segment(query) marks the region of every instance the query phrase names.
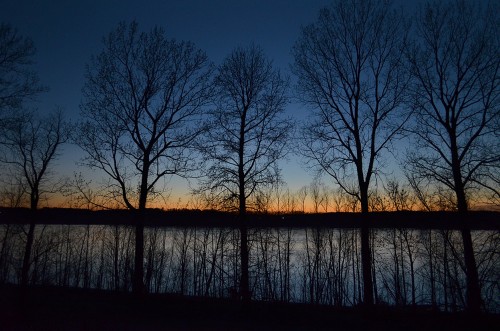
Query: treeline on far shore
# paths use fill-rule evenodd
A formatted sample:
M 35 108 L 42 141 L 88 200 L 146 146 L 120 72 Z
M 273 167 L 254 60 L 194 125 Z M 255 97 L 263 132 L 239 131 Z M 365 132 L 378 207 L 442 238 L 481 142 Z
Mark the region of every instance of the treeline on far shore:
M 365 214 L 344 212 L 320 213 L 304 213 L 300 212 L 288 214 L 268 213 L 250 213 L 246 222 L 249 227 L 312 227 L 355 228 L 366 226 L 373 228 L 406 228 L 429 229 L 461 229 L 465 227 L 470 229 L 485 230 L 500 230 L 500 212 L 492 211 L 472 211 L 465 214 L 449 211 L 430 212 L 426 211 L 394 211 L 390 212 L 374 212 Z M 0 208 L 0 224 L 27 224 L 33 222 L 37 224 L 94 225 L 135 225 L 141 220 L 146 226 L 229 227 L 239 227 L 238 213 L 212 210 L 202 210 L 180 209 L 172 210 L 148 209 L 141 214 L 136 211 L 126 210 L 93 210 L 62 208 L 43 208 L 34 213 L 27 208 Z

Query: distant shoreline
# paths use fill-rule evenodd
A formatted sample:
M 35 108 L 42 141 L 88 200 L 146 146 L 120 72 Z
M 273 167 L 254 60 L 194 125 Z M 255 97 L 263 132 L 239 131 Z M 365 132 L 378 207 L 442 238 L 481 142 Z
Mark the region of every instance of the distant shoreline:
M 368 214 L 340 212 L 336 213 L 298 213 L 286 214 L 264 213 L 252 213 L 248 215 L 247 226 L 255 228 L 266 228 L 270 227 L 283 228 L 300 228 L 309 227 L 332 228 L 358 228 L 365 226 L 376 229 L 391 228 L 440 229 L 457 229 L 468 228 L 472 230 L 500 230 L 500 212 L 492 211 L 471 211 L 466 215 L 462 215 L 455 212 L 441 212 L 397 211 L 392 212 L 373 212 Z M 72 225 L 113 225 L 132 226 L 137 224 L 137 213 L 129 210 L 106 210 L 94 211 L 81 209 L 45 208 L 36 211 L 35 224 Z M 237 228 L 239 225 L 237 213 L 208 210 L 171 210 L 147 209 L 143 217 L 145 226 L 164 227 L 232 227 Z M 33 216 L 28 208 L 0 208 L 0 224 L 29 224 Z

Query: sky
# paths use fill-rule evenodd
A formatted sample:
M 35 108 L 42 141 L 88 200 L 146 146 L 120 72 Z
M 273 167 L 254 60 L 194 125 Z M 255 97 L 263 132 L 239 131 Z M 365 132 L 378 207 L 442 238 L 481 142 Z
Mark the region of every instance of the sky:
M 328 0 L 147 0 L 140 1 L 122 0 L 38 0 L 1 0 L 0 21 L 9 23 L 23 35 L 31 38 L 36 45 L 35 68 L 43 84 L 51 89 L 39 97 L 35 105 L 42 114 L 58 107 L 62 108 L 67 118 L 74 121 L 78 120 L 85 66 L 93 54 L 98 54 L 102 47 L 102 38 L 115 28 L 119 22 L 136 20 L 141 30 L 148 30 L 155 25 L 163 27 L 170 38 L 191 41 L 205 52 L 216 65 L 237 46 L 246 46 L 252 43 L 259 45 L 278 68 L 287 74 L 292 61 L 291 50 L 300 33 L 301 27 L 314 22 L 320 9 L 328 4 Z M 312 175 L 297 157 L 292 156 L 287 160 L 282 160 L 283 178 L 293 192 L 302 186 L 310 184 Z M 75 172 L 86 171 L 75 164 L 83 156 L 78 146 L 66 145 L 60 158 L 55 165 L 59 176 L 70 176 Z M 288 114 L 300 120 L 307 117 L 308 110 L 293 100 L 287 109 Z M 172 179 L 173 191 L 181 195 L 187 192 L 186 182 Z

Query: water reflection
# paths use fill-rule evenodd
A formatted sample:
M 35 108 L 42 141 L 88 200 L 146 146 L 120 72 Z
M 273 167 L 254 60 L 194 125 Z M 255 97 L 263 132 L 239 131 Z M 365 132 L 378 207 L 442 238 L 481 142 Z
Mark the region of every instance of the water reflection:
M 352 306 L 362 302 L 362 281 L 359 234 L 357 229 L 313 228 L 268 228 L 250 230 L 250 281 L 253 298 L 259 300 Z M 437 230 L 388 229 L 372 231 L 373 262 L 373 274 L 376 302 L 380 304 L 399 305 L 426 305 L 447 311 L 463 310 L 465 303 L 465 277 L 462 242 L 459 231 Z M 231 297 L 238 287 L 240 267 L 238 230 L 227 228 L 148 228 L 145 232 L 145 252 L 144 257 L 145 283 L 150 292 L 157 293 L 165 292 L 200 296 Z M 83 226 L 52 225 L 38 227 L 31 261 L 30 284 L 66 286 L 130 291 L 132 286 L 134 247 L 134 229 L 123 226 Z M 485 310 L 500 312 L 500 231 L 473 231 L 473 238 Z M 1 225 L 0 230 L 0 282 L 19 283 L 26 229 L 18 225 Z

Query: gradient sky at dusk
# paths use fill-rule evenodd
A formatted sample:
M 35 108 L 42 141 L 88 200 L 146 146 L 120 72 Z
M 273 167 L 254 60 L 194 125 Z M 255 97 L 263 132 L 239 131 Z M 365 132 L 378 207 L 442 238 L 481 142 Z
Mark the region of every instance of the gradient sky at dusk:
M 301 26 L 314 22 L 320 9 L 330 2 L 326 0 L 167 0 L 162 1 L 100 0 L 77 1 L 59 0 L 50 1 L 18 0 L 3 0 L 0 12 L 0 21 L 9 23 L 23 35 L 31 37 L 37 49 L 35 68 L 39 74 L 41 81 L 50 88 L 49 92 L 41 95 L 36 106 L 40 112 L 50 111 L 57 106 L 63 109 L 67 118 L 74 121 L 78 119 L 85 65 L 93 54 L 97 54 L 102 48 L 102 38 L 115 28 L 120 21 L 137 20 L 140 30 L 147 30 L 156 25 L 164 27 L 169 37 L 191 41 L 206 52 L 216 65 L 237 46 L 245 46 L 253 42 L 262 47 L 265 53 L 281 70 L 290 75 L 288 66 L 292 62 L 291 49 L 299 35 Z M 311 182 L 311 174 L 302 167 L 298 158 L 292 156 L 289 161 L 282 161 L 284 179 L 293 191 Z M 75 164 L 82 155 L 77 146 L 65 145 L 63 155 L 57 163 L 58 174 L 71 176 L 73 172 L 86 171 Z M 299 119 L 306 117 L 308 111 L 293 101 L 288 108 L 289 114 Z M 174 180 L 172 184 L 177 190 L 184 191 L 186 184 Z M 400 0 L 396 4 L 405 2 Z

